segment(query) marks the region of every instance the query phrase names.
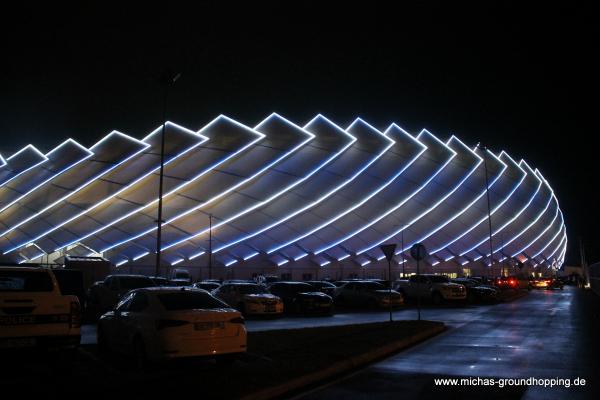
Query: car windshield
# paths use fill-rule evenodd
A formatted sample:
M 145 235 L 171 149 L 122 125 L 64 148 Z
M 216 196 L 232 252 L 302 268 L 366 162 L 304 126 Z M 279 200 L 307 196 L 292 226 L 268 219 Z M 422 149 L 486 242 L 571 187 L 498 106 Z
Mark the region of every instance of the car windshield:
M 380 290 L 385 289 L 385 286 L 377 282 L 361 282 L 356 284 L 359 289 L 368 290 Z
M 42 270 L 40 271 L 0 271 L 0 292 L 49 292 L 53 290 L 53 282 L 48 272 Z
M 159 294 L 157 296 L 160 302 L 167 311 L 199 309 L 207 309 L 228 308 L 230 307 L 226 304 L 207 293 L 198 291 L 184 291 L 180 292 L 176 292 Z
M 449 282 L 449 278 L 445 276 L 439 275 L 432 275 L 427 278 L 429 278 L 431 282 L 438 283 L 444 283 Z
M 237 285 L 241 294 L 264 294 L 269 293 L 267 289 L 265 287 L 258 285 L 251 284 L 247 285 Z
M 154 282 L 150 278 L 142 277 L 120 277 L 120 284 L 121 288 L 130 290 L 133 289 L 151 287 L 156 286 Z

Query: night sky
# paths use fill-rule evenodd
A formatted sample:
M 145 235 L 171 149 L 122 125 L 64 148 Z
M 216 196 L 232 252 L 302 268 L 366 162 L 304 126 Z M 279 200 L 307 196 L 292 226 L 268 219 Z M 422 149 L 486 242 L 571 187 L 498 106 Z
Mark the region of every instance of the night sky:
M 221 113 L 252 126 L 274 111 L 301 124 L 320 112 L 344 127 L 359 115 L 380 129 L 394 122 L 416 135 L 424 127 L 443 138 L 455 134 L 472 146 L 479 141 L 497 152 L 503 149 L 539 168 L 556 192 L 567 223 L 569 239 L 568 264 L 579 264 L 579 237 L 584 239 L 589 262 L 600 261 L 599 237 L 598 176 L 596 119 L 598 90 L 597 33 L 590 4 L 569 2 L 560 6 L 523 9 L 518 3 L 454 6 L 425 3 L 405 9 L 385 8 L 382 4 L 345 2 L 323 8 L 322 2 L 282 2 L 241 7 L 232 2 L 195 3 L 194 8 L 172 5 L 160 8 L 149 2 L 133 7 L 99 5 L 74 8 L 25 6 L 5 12 L 0 26 L 2 46 L 0 89 L 0 152 L 5 156 L 31 142 L 45 152 L 71 136 L 87 147 L 114 129 L 141 138 L 162 123 L 162 90 L 157 80 L 166 67 L 183 74 L 171 91 L 167 118 L 196 131 Z

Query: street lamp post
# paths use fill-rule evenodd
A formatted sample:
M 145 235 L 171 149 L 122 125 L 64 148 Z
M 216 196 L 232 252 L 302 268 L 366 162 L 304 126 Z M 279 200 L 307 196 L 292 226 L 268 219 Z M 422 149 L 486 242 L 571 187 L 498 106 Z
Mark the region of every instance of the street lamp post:
M 487 163 L 487 147 L 478 145 L 477 146 L 481 149 L 483 149 L 484 156 L 483 158 L 484 162 L 485 178 L 486 191 L 487 203 L 488 221 L 489 233 L 490 260 L 490 270 L 493 276 L 493 254 L 492 233 L 491 210 L 491 206 L 489 190 L 489 181 Z
M 402 270 L 403 274 L 402 278 L 404 279 L 406 276 L 405 271 L 405 267 L 404 248 L 404 228 L 401 232 L 401 250 L 402 266 Z
M 166 70 L 160 78 L 160 83 L 164 86 L 163 109 L 163 123 L 161 135 L 160 163 L 159 184 L 158 205 L 157 228 L 156 256 L 155 275 L 160 277 L 162 237 L 162 221 L 163 191 L 164 171 L 165 149 L 167 103 L 169 88 L 178 80 L 181 75 L 180 72 L 176 74 L 169 70 Z M 166 271 L 165 277 L 168 278 L 168 271 Z
M 209 279 L 212 279 L 212 214 L 209 214 L 209 238 L 208 265 Z

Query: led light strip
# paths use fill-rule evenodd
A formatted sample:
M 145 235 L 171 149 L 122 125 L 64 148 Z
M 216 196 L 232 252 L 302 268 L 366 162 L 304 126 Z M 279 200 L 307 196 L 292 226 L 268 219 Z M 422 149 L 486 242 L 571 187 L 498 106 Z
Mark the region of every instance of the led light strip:
M 32 144 L 28 144 L 28 145 L 18 151 L 14 154 L 7 158 L 4 165 L 8 165 L 8 162 L 29 149 L 41 157 L 41 160 L 33 165 L 28 167 L 24 170 L 16 174 L 5 181 L 0 183 L 0 187 L 4 186 L 16 178 L 48 160 L 48 158 L 34 146 Z
M 326 227 L 364 204 L 391 184 L 427 150 L 427 147 L 421 143 L 397 125 L 393 124 L 382 134 L 387 138 L 391 129 L 395 130 L 406 136 L 419 145 L 422 149 L 403 167 L 396 174 L 386 181 L 379 187 L 362 200 L 354 204 L 353 206 L 334 217 L 322 223 L 305 233 L 298 236 L 293 239 L 289 240 L 285 243 L 277 246 L 269 251 L 269 253 L 276 251 L 305 238 Z M 395 143 L 393 140 L 392 143 L 376 158 L 362 168 L 355 176 L 356 177 L 366 169 L 392 147 Z M 380 132 L 367 123 L 361 120 L 364 123 L 375 132 L 379 133 Z M 352 125 L 347 130 L 347 131 L 351 129 Z
M 239 126 L 246 130 L 251 132 L 256 135 L 256 138 L 231 154 L 208 167 L 204 169 L 198 174 L 163 195 L 163 202 L 165 198 L 182 189 L 188 185 L 194 182 L 218 166 L 226 162 L 257 143 L 265 137 L 262 133 L 256 132 L 249 128 L 225 116 L 221 115 L 206 126 L 199 133 L 204 132 L 222 119 Z M 74 242 L 81 241 L 100 232 L 121 221 L 158 202 L 158 198 L 157 198 L 144 205 L 137 208 L 91 232 L 75 240 L 54 250 L 58 251 Z M 99 251 L 100 252 L 104 252 L 112 248 L 125 243 L 136 238 L 143 235 L 145 232 L 137 236 L 129 238 L 110 247 Z M 128 186 L 129 187 L 138 182 L 137 181 Z M 155 226 L 152 230 L 156 229 Z
M 567 240 L 566 229 L 565 229 L 561 240 L 555 249 L 547 258 L 552 258 L 554 255 L 563 245 L 564 243 L 564 248 L 562 251 L 562 253 L 565 253 L 566 251 Z M 560 257 L 561 259 L 561 254 L 559 254 L 559 259 Z M 564 258 L 564 254 L 562 254 L 562 255 Z
M 315 251 L 315 254 L 318 254 L 342 243 L 368 228 L 374 224 L 387 216 L 399 208 L 415 196 L 423 189 L 453 160 L 457 153 L 432 134 L 425 130 L 424 130 L 416 137 L 419 139 L 426 134 L 428 135 L 436 141 L 440 143 L 449 150 L 452 154 L 434 173 L 419 187 L 406 198 L 395 206 L 391 208 L 377 218 L 371 221 L 362 227 L 341 239 L 339 239 L 332 243 Z
M 215 196 L 163 222 L 162 226 L 168 225 L 185 216 L 199 209 L 208 205 L 250 181 L 280 162 L 312 140 L 316 137 L 312 133 L 302 130 L 308 137 L 302 142 L 262 168 L 247 178 Z M 260 203 L 226 220 L 212 226 L 213 230 L 226 223 L 240 216 L 249 212 L 270 200 L 271 198 L 281 195 L 279 193 Z M 118 244 L 110 246 L 101 251 L 108 251 L 118 246 L 141 237 L 156 230 L 158 227 L 153 227 Z M 207 228 L 200 232 L 176 241 L 162 247 L 160 251 L 165 250 L 198 236 L 208 231 Z M 272 114 L 267 119 L 277 116 L 276 114 Z M 265 123 L 266 121 L 261 122 L 261 124 Z M 217 253 L 216 249 L 213 253 Z
M 305 177 L 301 181 L 294 184 L 294 186 L 308 179 L 336 158 L 352 145 L 357 139 L 343 130 L 323 116 L 319 114 L 303 127 L 304 129 L 316 120 L 320 119 L 334 127 L 342 134 L 344 134 L 350 138 L 350 142 L 337 152 L 315 168 Z M 212 226 L 213 230 L 226 223 L 263 205 L 272 200 L 270 198 L 250 208 L 239 214 Z M 187 238 L 177 241 L 163 247 L 164 250 L 204 234 L 210 230 L 208 229 L 204 229 Z M 248 238 L 256 235 L 270 228 L 270 226 L 239 240 L 214 249 L 212 253 L 216 253 L 231 245 L 238 243 Z M 283 193 L 278 193 L 270 197 L 274 198 Z
M 415 218 L 391 234 L 372 245 L 359 250 L 356 254 L 361 254 L 367 251 L 369 251 L 397 235 L 427 214 L 436 208 L 463 185 L 468 178 L 472 176 L 472 175 L 483 161 L 483 159 L 457 138 L 453 135 L 447 142 L 448 144 L 453 139 L 458 141 L 460 145 L 464 146 L 468 151 L 475 155 L 478 160 L 476 163 L 458 183 L 452 190 L 445 195 L 432 206 L 420 214 Z M 405 249 L 401 249 L 394 254 L 399 254 Z
M 487 190 L 483 190 L 480 194 L 462 209 L 455 214 L 442 224 L 437 227 L 419 239 L 414 242 L 415 243 L 422 242 L 433 235 L 463 214 L 475 204 L 479 200 L 485 195 L 486 191 Z M 495 158 L 502 166 L 501 170 L 498 174 L 489 184 L 490 189 L 497 182 L 507 169 L 507 165 L 503 162 L 490 151 L 486 149 L 485 151 Z M 405 249 L 402 249 L 396 252 L 398 255 L 410 246 L 406 246 Z M 434 253 L 446 247 L 449 243 L 434 251 Z
M 29 242 L 36 241 L 67 224 L 84 215 L 108 201 L 116 197 L 121 193 L 125 191 L 144 179 L 160 170 L 160 165 L 130 183 L 125 185 L 116 192 L 108 196 L 101 200 L 96 202 L 86 209 L 78 213 L 30 240 Z M 167 165 L 174 160 L 206 142 L 208 138 L 171 122 L 167 122 L 166 126 L 172 126 L 176 129 L 181 130 L 193 136 L 197 136 L 201 141 L 193 145 L 181 152 L 165 161 L 164 165 Z M 161 125 L 143 139 L 142 142 L 149 140 L 154 135 L 159 134 L 162 130 L 162 125 Z M 54 251 L 59 251 L 66 247 L 67 247 L 78 242 L 83 238 L 77 238 L 55 249 Z M 146 143 L 148 146 L 145 150 L 151 147 L 153 147 Z
M 564 226 L 564 218 L 562 213 L 559 208 L 559 210 L 561 222 L 557 231 L 544 247 L 532 256 L 532 258 L 534 258 L 538 256 L 546 250 L 554 241 L 562 231 Z
M 146 251 L 142 253 L 137 255 L 132 258 L 132 261 L 136 261 L 140 259 L 149 254 L 151 253 L 148 251 Z
M 511 255 L 511 258 L 515 257 L 519 254 L 524 252 L 526 250 L 531 246 L 549 230 L 557 218 L 559 214 L 558 204 L 557 203 L 557 208 L 555 212 L 555 214 L 552 220 L 544 230 L 531 241 L 526 245 L 524 246 L 518 251 Z
M 544 207 L 532 222 L 531 222 L 515 236 L 507 242 L 503 243 L 505 248 L 512 243 L 521 236 L 534 225 L 537 223 L 537 222 L 544 214 L 549 207 L 554 197 L 554 194 L 551 188 L 543 178 L 542 176 L 538 175 L 544 182 L 544 186 L 546 186 L 550 193 L 550 195 Z M 539 173 L 536 169 L 536 174 L 540 174 Z
M 57 176 L 70 169 L 94 155 L 94 153 L 89 150 L 72 139 L 68 139 L 62 143 L 54 149 L 49 152 L 45 155 L 50 162 L 50 155 L 69 143 L 72 143 L 84 151 L 87 155 L 79 160 L 63 168 L 59 171 L 55 173 L 48 178 L 27 191 L 0 209 L 0 213 L 1 213 L 14 204 L 20 201 L 25 197 Z
M 531 204 L 539 192 L 542 186 L 542 180 L 532 171 L 529 173 L 538 180 L 538 184 L 537 188 L 526 204 L 510 219 L 494 232 L 493 231 L 492 237 L 503 230 L 506 227 L 517 219 Z M 484 238 L 479 242 L 475 245 L 461 253 L 460 256 L 463 256 L 469 252 L 477 248 L 484 243 L 490 239 L 488 238 Z M 495 253 L 500 249 L 498 248 L 493 252 Z M 520 163 L 525 163 L 522 159 Z
M 460 235 L 443 246 L 430 252 L 430 255 L 434 254 L 458 241 L 459 240 L 475 229 L 489 217 L 487 215 L 480 219 L 467 230 Z M 526 176 L 526 172 L 512 189 L 507 196 L 504 197 L 502 201 L 493 208 L 489 213 L 490 216 L 494 214 L 512 195 L 517 189 L 525 178 Z M 483 192 L 482 197 L 487 191 L 487 187 Z
M 314 139 L 315 135 L 296 125 L 284 118 L 276 114 L 272 114 L 268 119 L 263 122 L 253 129 L 258 129 L 270 118 L 277 117 L 294 128 L 299 130 L 308 136 L 306 139 L 294 148 L 259 171 L 251 177 L 235 186 L 230 190 L 222 193 L 224 194 L 228 193 L 257 176 L 266 170 L 271 168 L 289 155 L 293 153 Z M 303 182 L 317 171 L 314 170 L 306 176 L 300 179 L 264 200 L 212 226 L 213 230 L 246 214 L 272 201 L 278 197 L 286 193 Z M 162 250 L 166 250 L 186 241 L 202 235 L 209 231 L 206 228 L 198 232 L 192 234 L 162 247 Z M 192 209 L 177 217 L 177 219 L 208 204 L 208 201 Z M 222 246 L 213 250 L 213 253 L 216 253 L 225 247 Z M 176 219 L 172 218 L 165 223 L 172 223 Z
M 104 170 L 78 187 L 52 203 L 41 210 L 33 214 L 24 220 L 11 227 L 11 228 L 1 233 L 0 236 L 4 236 L 11 232 L 15 229 L 29 221 L 37 217 L 57 204 L 68 198 L 99 178 L 101 176 L 113 170 L 130 159 L 136 156 L 148 148 L 149 145 L 122 133 L 114 131 L 108 135 L 92 147 L 90 150 L 91 151 L 109 138 L 113 136 L 119 136 L 138 144 L 143 145 L 142 148 L 130 155 L 120 162 L 116 163 L 106 170 Z M 3 254 L 7 254 L 16 249 L 35 240 L 31 240 L 27 242 L 22 243 L 7 250 L 5 250 Z

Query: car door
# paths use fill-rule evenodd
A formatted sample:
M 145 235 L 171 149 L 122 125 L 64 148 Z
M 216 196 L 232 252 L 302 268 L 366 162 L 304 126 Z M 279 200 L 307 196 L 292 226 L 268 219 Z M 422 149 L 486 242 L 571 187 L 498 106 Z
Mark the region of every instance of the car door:
M 131 345 L 135 336 L 139 334 L 146 343 L 148 340 L 147 335 L 154 331 L 151 329 L 152 316 L 146 312 L 149 304 L 148 297 L 146 293 L 142 291 L 137 291 L 132 294 L 132 297 L 126 309 L 121 314 L 121 328 L 123 337 L 122 340 L 127 349 L 131 349 Z
M 123 299 L 114 309 L 112 318 L 105 328 L 108 329 L 106 333 L 109 337 L 110 344 L 113 349 L 119 352 L 127 351 L 125 326 L 124 321 L 124 315 L 127 311 L 133 299 L 133 294 L 130 294 Z

